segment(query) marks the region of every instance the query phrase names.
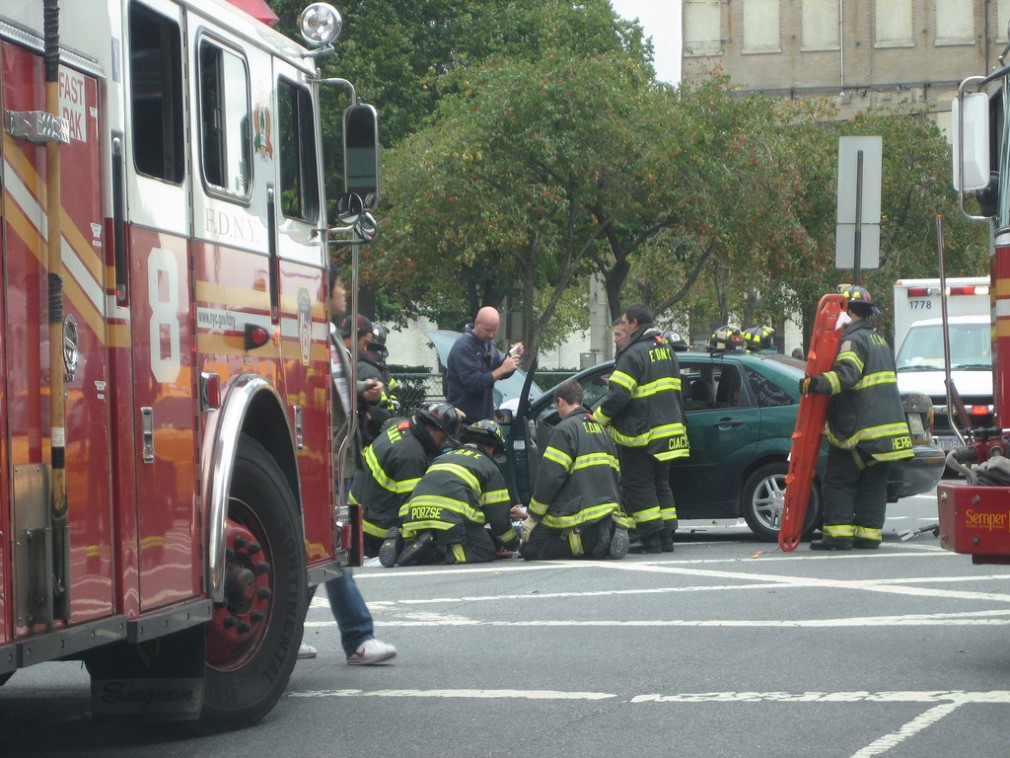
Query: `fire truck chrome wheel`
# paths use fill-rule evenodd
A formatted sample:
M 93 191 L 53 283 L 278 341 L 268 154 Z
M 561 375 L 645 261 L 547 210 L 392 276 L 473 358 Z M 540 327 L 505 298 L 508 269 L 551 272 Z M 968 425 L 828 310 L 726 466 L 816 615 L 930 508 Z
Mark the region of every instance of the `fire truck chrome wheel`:
M 225 601 L 215 612 L 207 633 L 207 664 L 202 721 L 231 728 L 255 723 L 266 714 L 284 691 L 297 658 L 307 600 L 305 550 L 300 517 L 295 499 L 277 462 L 258 442 L 243 436 L 234 468 L 230 493 L 226 545 Z
M 788 466 L 787 461 L 776 461 L 760 466 L 749 476 L 742 491 L 740 503 L 740 513 L 756 536 L 765 541 L 776 542 L 778 538 L 784 501 L 785 483 Z M 819 520 L 821 511 L 821 504 L 819 491 L 816 482 L 809 497 L 803 532 L 804 537 L 809 537 Z

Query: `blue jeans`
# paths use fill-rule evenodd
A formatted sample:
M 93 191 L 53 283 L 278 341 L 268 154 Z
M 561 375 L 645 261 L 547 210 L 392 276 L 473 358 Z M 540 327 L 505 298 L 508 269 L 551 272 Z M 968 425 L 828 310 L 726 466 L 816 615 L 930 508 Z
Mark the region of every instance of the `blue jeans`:
M 347 656 L 351 656 L 364 641 L 373 637 L 373 619 L 355 582 L 350 567 L 343 567 L 339 578 L 332 579 L 325 582 L 325 587 L 332 612 L 340 630 L 342 645 Z

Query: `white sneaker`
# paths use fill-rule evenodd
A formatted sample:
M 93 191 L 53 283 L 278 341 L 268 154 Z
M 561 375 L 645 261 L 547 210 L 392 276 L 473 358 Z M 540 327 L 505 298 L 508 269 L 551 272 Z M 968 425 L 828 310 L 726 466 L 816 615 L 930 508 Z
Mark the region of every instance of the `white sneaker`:
M 347 661 L 348 665 L 372 665 L 386 661 L 395 657 L 397 653 L 396 648 L 392 645 L 374 638 L 371 638 L 364 641 L 352 655 L 348 656 Z
M 306 659 L 315 658 L 317 655 L 317 649 L 303 642 L 299 646 L 297 657 L 300 659 Z

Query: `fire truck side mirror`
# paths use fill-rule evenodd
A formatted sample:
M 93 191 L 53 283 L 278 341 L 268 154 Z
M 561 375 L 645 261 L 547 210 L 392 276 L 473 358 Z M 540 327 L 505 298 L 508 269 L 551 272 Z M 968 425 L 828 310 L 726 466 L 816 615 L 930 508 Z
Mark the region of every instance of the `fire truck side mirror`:
M 360 196 L 353 192 L 346 192 L 337 199 L 336 214 L 339 221 L 346 226 L 350 227 L 357 223 L 364 209 L 363 202 Z
M 357 194 L 362 200 L 364 210 L 372 210 L 377 206 L 379 194 L 378 137 L 378 117 L 376 109 L 368 104 L 356 104 L 348 107 L 344 113 L 344 163 L 345 191 Z
M 954 189 L 964 193 L 968 193 L 985 189 L 990 183 L 990 124 L 989 99 L 986 93 L 970 93 L 953 100 L 951 116 L 953 152 L 953 179 Z

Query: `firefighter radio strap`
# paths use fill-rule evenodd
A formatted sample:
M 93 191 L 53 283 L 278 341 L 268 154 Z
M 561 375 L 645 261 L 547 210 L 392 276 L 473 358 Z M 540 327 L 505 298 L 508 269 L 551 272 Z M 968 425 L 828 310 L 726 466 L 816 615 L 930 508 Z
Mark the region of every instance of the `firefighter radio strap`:
M 784 551 L 796 550 L 803 532 L 809 498 L 819 456 L 824 425 L 826 420 L 830 396 L 810 393 L 801 396 L 791 446 L 779 535 L 779 546 Z M 819 302 L 810 345 L 807 355 L 806 373 L 810 376 L 818 376 L 830 370 L 836 358 L 844 327 L 849 320 L 845 314 L 847 300 L 843 294 L 825 294 Z

